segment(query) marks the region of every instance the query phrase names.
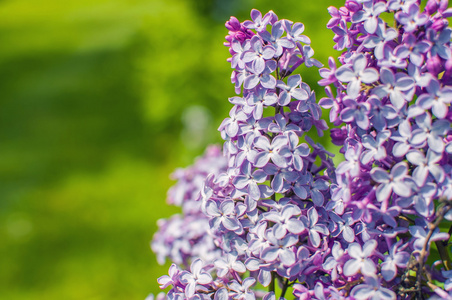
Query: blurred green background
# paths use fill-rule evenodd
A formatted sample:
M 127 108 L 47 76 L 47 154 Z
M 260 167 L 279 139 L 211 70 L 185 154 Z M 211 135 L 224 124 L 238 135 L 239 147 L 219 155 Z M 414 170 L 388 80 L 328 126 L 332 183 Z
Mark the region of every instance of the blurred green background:
M 333 33 L 324 27 L 329 18 L 326 8 L 330 5 L 340 6 L 344 1 L 184 0 L 84 0 L 72 1 L 50 0 L 2 0 L 0 4 L 0 230 L 0 299 L 143 299 L 150 293 L 159 291 L 156 278 L 167 273 L 168 266 L 158 266 L 149 246 L 158 219 L 169 216 L 179 209 L 165 205 L 166 190 L 173 184 L 168 176 L 177 166 L 188 166 L 207 144 L 222 142 L 216 130 L 231 107 L 227 98 L 235 95 L 230 81 L 231 66 L 226 62 L 229 51 L 222 45 L 227 32 L 223 23 L 233 14 L 241 20 L 248 19 L 251 8 L 257 8 L 263 12 L 273 9 L 279 17 L 304 22 L 317 58 L 326 65 L 328 56 L 337 54 L 332 48 Z M 313 85 L 319 80 L 318 71 L 313 69 L 302 72 L 303 80 Z M 316 87 L 320 99 L 323 90 Z

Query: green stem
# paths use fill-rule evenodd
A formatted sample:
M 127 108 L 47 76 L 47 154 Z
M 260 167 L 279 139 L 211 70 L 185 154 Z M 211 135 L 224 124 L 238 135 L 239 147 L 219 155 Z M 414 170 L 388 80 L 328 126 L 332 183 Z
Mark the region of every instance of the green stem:
M 269 287 L 269 292 L 275 292 L 275 277 L 273 271 L 272 273 L 272 277 Z
M 289 281 L 290 280 L 286 279 L 283 285 L 281 294 L 280 298 L 284 298 L 286 292 L 288 287 L 289 287 Z

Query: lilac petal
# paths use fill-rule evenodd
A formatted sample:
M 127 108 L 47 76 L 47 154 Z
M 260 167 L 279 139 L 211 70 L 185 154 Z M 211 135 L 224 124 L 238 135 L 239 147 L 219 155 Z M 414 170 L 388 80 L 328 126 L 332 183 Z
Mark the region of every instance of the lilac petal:
M 295 262 L 295 253 L 289 249 L 284 249 L 279 252 L 279 257 L 281 261 L 284 266 L 290 266 L 294 264 Z
M 363 266 L 361 267 L 361 271 L 364 275 L 369 276 L 375 275 L 377 271 L 375 265 L 371 259 L 365 259 L 364 262 Z
M 295 234 L 299 234 L 305 230 L 305 226 L 304 226 L 303 222 L 297 219 L 290 219 L 286 222 L 287 226 L 287 230 L 292 233 Z
M 200 273 L 202 274 L 198 275 L 197 282 L 200 284 L 207 284 L 211 282 L 212 282 L 213 279 L 212 278 L 210 274 L 206 273 Z
M 288 93 L 284 90 L 283 90 L 280 95 L 279 98 L 278 103 L 282 106 L 287 106 L 290 102 L 291 98 Z
M 249 195 L 252 199 L 257 200 L 259 199 L 261 194 L 260 191 L 260 190 L 257 184 L 252 182 L 252 183 L 249 184 Z
M 282 190 L 283 186 L 283 177 L 281 176 L 275 176 L 271 184 L 272 189 L 276 192 L 280 192 Z
M 302 186 L 295 186 L 294 188 L 293 186 L 293 191 L 294 191 L 296 195 L 302 199 L 306 199 L 307 197 L 307 190 Z
M 351 227 L 347 226 L 345 226 L 343 231 L 342 234 L 343 238 L 348 242 L 351 243 L 353 242 L 355 238 L 355 234 L 353 229 Z
M 394 264 L 387 262 L 389 263 L 382 263 L 381 268 L 381 273 L 383 277 L 386 281 L 390 281 L 395 278 L 395 277 L 397 273 Z
M 192 282 L 188 284 L 185 288 L 185 293 L 186 297 L 190 298 L 195 294 L 196 288 L 196 283 L 194 282 Z
M 274 139 L 272 142 L 272 148 L 275 149 L 280 149 L 280 148 L 288 143 L 288 140 L 286 136 L 284 136 L 280 135 L 275 138 Z
M 318 232 L 313 230 L 310 230 L 309 233 L 309 239 L 313 246 L 315 247 L 319 247 L 320 245 L 321 240 L 320 236 Z
M 324 202 L 324 197 L 322 193 L 320 191 L 316 190 L 311 190 L 311 197 L 313 201 L 316 206 L 322 206 Z
M 220 208 L 223 213 L 228 215 L 234 213 L 235 206 L 233 201 L 231 200 L 227 200 L 223 202 L 222 202 L 220 206 Z
M 220 216 L 221 214 L 221 213 L 218 207 L 216 202 L 212 200 L 208 200 L 206 204 L 206 213 L 210 216 Z
M 256 87 L 259 82 L 259 78 L 258 76 L 253 74 L 247 77 L 246 78 L 244 82 L 244 88 L 249 90 L 254 88 L 255 87 Z
M 380 184 L 377 189 L 376 192 L 376 196 L 378 201 L 381 202 L 386 200 L 389 198 L 392 191 L 392 188 L 390 184 Z
M 349 82 L 355 79 L 356 77 L 355 73 L 348 67 L 346 66 L 342 66 L 336 70 L 335 74 L 337 79 L 343 82 Z
M 388 173 L 384 170 L 382 168 L 376 167 L 377 168 L 373 168 L 371 172 L 371 178 L 375 181 L 379 183 L 388 183 L 390 179 L 390 177 Z
M 355 97 L 359 94 L 361 87 L 361 82 L 358 80 L 353 80 L 349 82 L 347 86 L 347 93 L 350 97 L 354 98 Z
M 197 258 L 199 259 L 194 260 L 191 264 L 190 269 L 193 275 L 194 274 L 200 274 L 201 271 L 204 264 L 201 259 Z
M 265 260 L 267 262 L 274 262 L 278 256 L 279 252 L 279 248 L 278 247 L 270 246 L 265 248 L 264 249 L 261 254 L 261 259 Z
M 288 86 L 293 88 L 294 87 L 299 86 L 301 82 L 301 77 L 298 73 L 297 75 L 293 75 L 289 77 L 288 76 L 287 82 Z
M 214 298 L 214 300 L 228 300 L 229 298 L 228 290 L 227 289 L 223 287 L 216 291 Z
M 318 215 L 317 210 L 313 207 L 312 207 L 308 210 L 307 215 L 308 213 L 309 222 L 311 227 L 315 225 L 318 221 Z
M 374 82 L 378 80 L 379 76 L 379 74 L 377 70 L 373 68 L 369 68 L 365 70 L 364 70 L 361 75 L 360 77 L 363 82 L 369 84 Z
M 355 71 L 356 72 L 363 71 L 367 65 L 367 60 L 365 56 L 361 53 L 355 57 L 355 58 L 353 62 L 353 67 Z
M 237 272 L 241 273 L 245 273 L 247 269 L 246 268 L 242 261 L 237 261 L 233 264 L 232 268 Z
M 356 286 L 352 289 L 351 294 L 355 299 L 360 300 L 373 299 L 374 291 L 373 287 L 365 284 L 361 284 Z
M 256 282 L 256 279 L 251 277 L 247 277 L 247 278 L 243 280 L 242 285 L 243 289 L 247 290 L 248 289 Z
M 260 270 L 259 274 L 258 275 L 258 281 L 265 287 L 269 286 L 271 282 L 272 278 L 272 273 L 270 271 Z
M 231 231 L 235 231 L 241 228 L 241 224 L 240 223 L 236 218 L 227 217 L 223 219 L 223 224 L 225 228 Z
M 361 267 L 361 263 L 359 260 L 355 259 L 350 259 L 352 260 L 347 261 L 344 266 L 343 268 L 343 272 L 345 276 L 352 276 L 356 274 L 357 274 Z
M 392 175 L 394 180 L 397 179 L 404 177 L 407 174 L 408 170 L 408 165 L 404 162 L 402 161 L 393 166 L 391 171 L 391 175 Z
M 269 161 L 270 160 L 270 156 L 268 152 L 259 152 L 256 156 L 255 158 L 254 165 L 259 168 L 261 168 L 265 166 Z

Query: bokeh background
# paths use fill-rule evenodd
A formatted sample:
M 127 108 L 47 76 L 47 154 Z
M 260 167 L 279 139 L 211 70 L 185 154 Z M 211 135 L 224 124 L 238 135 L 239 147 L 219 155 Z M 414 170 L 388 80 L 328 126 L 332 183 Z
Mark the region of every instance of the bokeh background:
M 179 210 L 165 204 L 166 191 L 173 183 L 168 176 L 176 167 L 189 165 L 208 143 L 222 143 L 216 129 L 232 107 L 226 99 L 235 95 L 230 79 L 231 68 L 226 59 L 229 54 L 223 43 L 226 32 L 224 24 L 231 14 L 242 20 L 249 19 L 249 11 L 255 7 L 265 13 L 272 8 L 279 17 L 304 22 L 317 58 L 326 65 L 328 56 L 338 54 L 332 48 L 333 33 L 324 27 L 329 19 L 327 6 L 340 6 L 344 0 L 289 1 L 259 0 L 91 0 L 64 1 L 58 0 L 1 0 L 0 6 L 0 299 L 50 300 L 55 299 L 143 299 L 150 293 L 159 291 L 156 279 L 167 272 L 169 265 L 159 266 L 149 247 L 157 219 L 167 217 Z M 319 80 L 318 70 L 302 70 L 303 80 L 313 85 Z M 317 87 L 319 99 L 323 90 Z

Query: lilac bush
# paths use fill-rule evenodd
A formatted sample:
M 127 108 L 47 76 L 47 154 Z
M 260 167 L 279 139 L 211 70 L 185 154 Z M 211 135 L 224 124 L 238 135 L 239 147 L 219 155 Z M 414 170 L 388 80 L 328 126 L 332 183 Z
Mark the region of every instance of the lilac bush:
M 452 55 L 451 45 L 452 29 L 448 27 L 447 18 L 452 16 L 447 0 L 428 0 L 424 9 L 419 0 L 347 0 L 342 8 L 327 8 L 332 18 L 326 26 L 334 32 L 335 49 L 343 52 L 338 57 L 329 59 L 327 68 L 321 68 L 319 85 L 325 87 L 326 96 L 317 102 L 315 93 L 296 71 L 301 66 L 320 68 L 322 64 L 314 58 L 309 38 L 303 34 L 304 24 L 280 19 L 271 11 L 263 15 L 256 9 L 251 10 L 251 20 L 240 23 L 234 16 L 227 23 L 226 45 L 231 55 L 232 79 L 237 95 L 228 99 L 233 107 L 219 128 L 224 144 L 222 151 L 213 147 L 190 168 L 177 171 L 174 176 L 180 181 L 169 191 L 169 203 L 182 206 L 183 214 L 159 222 L 159 230 L 154 237 L 152 247 L 161 263 L 168 259 L 173 262 L 168 274 L 157 279 L 162 289 L 170 288 L 156 299 L 452 299 L 452 269 L 449 240 L 452 229 L 452 109 Z M 332 154 L 311 137 L 316 134 L 322 136 L 328 125 L 321 117 L 322 109 L 330 109 L 329 118 L 335 128 L 330 130 L 331 140 L 345 159 L 335 167 Z M 314 127 L 315 133 L 306 134 Z

